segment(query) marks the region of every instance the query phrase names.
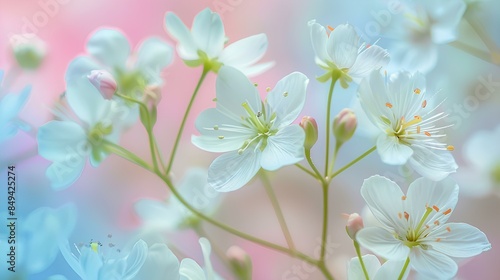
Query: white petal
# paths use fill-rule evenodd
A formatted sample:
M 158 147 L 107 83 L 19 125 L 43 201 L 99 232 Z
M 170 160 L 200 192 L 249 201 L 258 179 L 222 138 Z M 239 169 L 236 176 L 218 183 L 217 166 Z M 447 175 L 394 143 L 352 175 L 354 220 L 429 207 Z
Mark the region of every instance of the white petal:
M 312 20 L 308 22 L 308 25 L 310 29 L 310 36 L 313 48 L 315 52 L 317 58 L 322 61 L 327 61 L 331 60 L 326 50 L 328 37 L 326 29 L 321 25 L 315 22 L 317 21 L 313 20 Z
M 16 118 L 26 103 L 29 97 L 31 89 L 31 86 L 27 86 L 18 94 L 8 94 L 4 96 L 0 100 L 0 124 L 11 121 L 12 119 Z
M 170 205 L 160 201 L 148 199 L 142 199 L 134 204 L 135 211 L 142 220 L 146 227 L 169 230 L 175 229 L 181 222 L 185 217 Z
M 222 113 L 238 122 L 241 117 L 248 117 L 248 114 L 242 106 L 246 101 L 255 113 L 259 111 L 262 112 L 262 102 L 259 94 L 256 88 L 244 74 L 234 68 L 227 66 L 222 66 L 219 71 L 216 82 L 216 98 L 217 96 L 216 108 Z
M 358 257 L 355 257 L 350 260 L 348 264 L 348 271 L 347 280 L 354 280 L 365 279 L 364 273 L 362 269 L 360 261 Z M 381 266 L 380 262 L 376 256 L 370 254 L 362 256 L 363 262 L 367 271 L 369 278 L 373 278 Z
M 454 173 L 458 167 L 453 157 L 450 152 L 446 151 L 436 151 L 428 149 L 414 145 L 411 146 L 414 151 L 412 156 L 409 161 L 410 166 L 421 175 L 434 181 L 438 181 L 443 179 L 449 175 L 450 173 Z
M 88 76 L 92 70 L 105 70 L 107 67 L 99 64 L 88 56 L 78 56 L 71 61 L 65 74 L 65 80 L 67 85 L 74 83 L 76 81 L 83 79 L 88 80 Z
M 87 137 L 85 132 L 81 126 L 74 122 L 68 121 L 50 121 L 39 128 L 37 136 L 38 146 L 38 151 L 41 156 L 51 161 L 63 162 L 64 161 L 70 161 L 74 158 L 79 157 L 86 157 L 89 151 L 90 150 L 82 149 L 87 142 Z
M 83 271 L 84 275 L 83 279 L 99 279 L 99 274 L 103 272 L 102 269 L 107 266 L 103 266 L 103 260 L 101 255 L 96 253 L 89 247 L 81 247 L 80 249 L 81 255 L 79 261 L 80 261 L 80 265 Z
M 261 155 L 260 151 L 254 151 L 252 147 L 248 147 L 241 155 L 236 151 L 227 153 L 220 156 L 213 161 L 209 168 L 208 175 L 208 183 L 216 190 L 220 192 L 226 192 L 233 191 L 242 187 L 251 180 L 260 169 Z
M 382 161 L 387 164 L 394 165 L 402 165 L 406 163 L 412 155 L 414 153 L 412 149 L 408 146 L 400 143 L 399 139 L 395 136 L 389 136 L 384 133 L 379 136 L 377 140 L 377 151 L 380 156 Z
M 167 12 L 165 17 L 166 29 L 171 36 L 178 42 L 177 49 L 180 57 L 185 60 L 194 60 L 198 58 L 197 49 L 196 43 L 195 43 L 190 31 L 182 21 L 172 12 Z
M 145 279 L 152 280 L 177 279 L 180 277 L 179 270 L 179 261 L 169 248 L 164 244 L 157 243 L 149 247 L 147 257 L 139 272 L 133 279 L 137 280 L 141 280 Z
M 476 167 L 484 171 L 489 172 L 492 167 L 497 164 L 500 159 L 500 149 L 496 148 L 497 144 L 500 139 L 500 126 L 497 126 L 497 128 L 491 131 L 485 130 L 479 131 L 473 134 L 466 142 L 463 147 L 464 157 L 469 161 Z
M 68 240 L 63 240 L 59 245 L 60 250 L 62 255 L 66 261 L 76 274 L 80 276 L 80 278 L 85 279 L 85 274 L 81 266 L 78 258 L 74 256 L 74 255 L 71 251 L 70 246 Z
M 475 227 L 464 223 L 449 223 L 445 225 L 441 231 L 433 236 L 434 241 L 435 240 L 440 237 L 440 242 L 429 242 L 433 249 L 437 251 L 452 257 L 465 258 L 478 255 L 483 252 L 491 249 L 491 245 L 488 240 L 485 234 Z M 445 226 L 448 229 L 444 229 Z
M 181 280 L 206 280 L 205 273 L 201 267 L 193 260 L 188 258 L 186 258 L 181 261 L 180 268 L 180 270 Z
M 262 168 L 272 171 L 276 170 L 284 166 L 294 164 L 298 162 L 304 158 L 304 145 L 305 135 L 304 131 L 300 126 L 295 124 L 279 130 L 277 134 L 268 138 L 266 147 L 262 153 L 261 164 Z
M 441 253 L 437 252 L 433 250 L 424 250 L 417 246 L 412 248 L 410 256 L 410 263 L 413 268 L 419 273 L 432 279 L 452 279 L 456 273 L 458 268 L 456 263 L 452 259 Z
M 458 25 L 466 9 L 466 5 L 464 1 L 458 0 L 439 0 L 437 1 L 432 1 L 432 7 L 429 9 L 427 9 L 433 21 L 431 28 L 432 32 L 431 33 L 433 42 L 437 44 L 445 44 L 455 40 L 457 37 Z
M 197 129 L 202 135 L 192 137 L 192 143 L 199 148 L 211 152 L 223 152 L 232 151 L 241 148 L 243 145 L 244 141 L 254 137 L 257 134 L 252 130 L 233 119 L 229 118 L 218 110 L 213 108 L 211 108 L 204 111 L 197 117 L 195 125 Z
M 441 214 L 449 209 L 454 210 L 458 199 L 459 187 L 454 181 L 449 178 L 439 182 L 435 182 L 424 177 L 416 179 L 408 188 L 406 204 L 408 212 L 414 225 L 418 224 L 426 211 L 427 211 L 427 207 L 432 207 L 436 206 L 440 213 L 435 210 L 430 214 L 425 223 L 431 225 L 437 218 L 441 224 L 446 222 L 450 215 Z
M 267 36 L 263 33 L 255 35 L 239 40 L 229 45 L 224 49 L 220 55 L 218 60 L 224 64 L 230 66 L 240 69 L 253 64 L 260 60 L 264 55 L 267 49 L 268 43 Z
M 158 38 L 149 38 L 140 45 L 138 53 L 138 57 L 136 63 L 136 67 L 140 69 L 141 73 L 147 77 L 149 84 L 161 84 L 162 80 L 160 76 L 160 72 L 167 66 L 172 62 L 173 56 L 173 52 L 172 47 L 162 40 Z
M 275 66 L 275 62 L 273 61 L 270 62 L 262 63 L 237 68 L 248 77 L 253 77 L 266 71 Z
M 126 259 L 126 265 L 125 270 L 122 274 L 123 278 L 130 279 L 136 276 L 139 271 L 145 262 L 148 255 L 148 247 L 146 242 L 142 240 L 138 240 L 134 245 L 131 251 Z
M 403 41 L 394 44 L 389 50 L 389 52 L 391 55 L 391 60 L 396 63 L 398 68 L 409 71 L 417 71 L 421 72 L 426 73 L 433 69 L 436 65 L 438 57 L 438 50 L 436 45 L 431 42 L 426 44 L 422 43 L 417 45 L 412 42 Z
M 386 228 L 393 229 L 399 225 L 402 227 L 402 223 L 398 217 L 398 213 L 403 213 L 404 211 L 402 199 L 404 195 L 399 186 L 394 182 L 382 176 L 375 175 L 367 179 L 365 179 L 361 188 L 361 194 L 373 214 Z
M 55 162 L 46 169 L 46 175 L 51 182 L 51 187 L 56 190 L 60 190 L 64 189 L 74 183 L 81 175 L 85 166 L 85 162 L 83 158 L 75 158 L 72 162 L 67 161 L 59 162 Z
M 111 124 L 111 120 L 103 120 L 102 117 L 109 113 L 111 109 L 111 102 L 103 98 L 99 91 L 93 86 L 89 80 L 80 80 L 67 84 L 66 94 L 69 105 L 79 118 L 91 127 L 99 122 L 103 123 L 107 122 Z
M 359 46 L 359 37 L 356 32 L 353 26 L 347 24 L 343 24 L 338 26 L 331 32 L 327 42 L 327 51 L 334 63 L 339 69 L 350 68 L 352 67 L 355 61 L 358 54 Z
M 406 246 L 399 240 L 394 237 L 393 233 L 381 228 L 371 227 L 367 227 L 369 228 L 364 228 L 359 231 L 356 236 L 357 241 L 365 248 L 386 259 L 393 260 L 403 260 L 407 257 L 411 250 Z
M 298 116 L 302 110 L 306 99 L 306 90 L 309 80 L 305 75 L 299 72 L 295 72 L 286 76 L 280 80 L 267 96 L 267 104 L 271 107 L 272 113 L 276 113 L 276 123 L 279 128 L 291 124 Z
M 387 51 L 378 46 L 374 45 L 369 47 L 359 54 L 354 64 L 349 71 L 348 74 L 354 78 L 358 78 L 359 79 L 368 76 L 373 70 L 377 70 L 387 65 L 390 59 L 389 55 Z
M 386 261 L 378 271 L 373 280 L 381 280 L 394 279 L 398 279 L 405 262 L 405 260 L 388 260 L 390 261 Z M 410 268 L 407 268 L 404 275 L 403 274 L 402 280 L 407 279 L 410 272 Z
M 224 31 L 224 27 L 221 20 L 220 16 L 216 13 L 212 12 L 208 7 L 195 16 L 192 28 L 192 34 L 193 38 L 197 45 L 199 49 L 205 52 L 210 58 L 214 58 L 218 56 L 222 50 L 224 46 L 225 35 Z
M 382 122 L 381 116 L 387 116 L 388 113 L 385 104 L 389 101 L 387 95 L 387 90 L 385 85 L 384 78 L 378 71 L 373 71 L 368 78 L 364 78 L 361 82 L 358 89 L 358 95 L 360 102 L 362 108 L 366 115 L 374 125 L 380 128 L 384 128 L 388 126 Z
M 182 181 L 178 185 L 179 192 L 187 201 L 189 203 L 202 212 L 208 215 L 213 213 L 219 205 L 220 200 L 222 196 L 217 192 L 207 183 L 208 177 L 208 170 L 204 168 L 191 168 L 186 171 Z M 187 210 L 190 215 L 194 215 L 178 201 L 175 196 L 171 196 L 170 202 L 174 203 L 183 210 Z
M 121 31 L 110 29 L 99 29 L 90 37 L 86 47 L 89 53 L 105 64 L 113 68 L 123 68 L 130 54 L 131 49 L 128 41 Z
M 210 260 L 211 250 L 211 246 L 210 242 L 205 238 L 203 237 L 199 239 L 199 243 L 202 249 L 202 250 L 204 261 L 207 280 L 214 280 L 214 273 L 212 265 Z

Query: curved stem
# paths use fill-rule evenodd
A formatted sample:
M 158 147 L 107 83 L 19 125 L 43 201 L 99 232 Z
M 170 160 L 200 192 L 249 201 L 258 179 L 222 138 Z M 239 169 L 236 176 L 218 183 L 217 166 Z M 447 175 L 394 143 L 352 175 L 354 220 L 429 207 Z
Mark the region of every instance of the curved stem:
M 320 262 L 324 262 L 325 261 L 326 249 L 327 233 L 328 229 L 328 194 L 329 186 L 327 181 L 323 180 L 322 182 L 323 200 L 323 213 L 322 230 L 321 249 L 320 258 Z
M 124 148 L 107 140 L 103 139 L 103 146 L 104 144 L 106 150 L 132 162 L 144 168 L 145 169 L 154 173 L 155 171 L 153 167 L 152 167 L 138 156 Z
M 374 146 L 368 150 L 364 153 L 343 167 L 338 170 L 329 177 L 332 179 L 344 171 L 349 168 L 356 163 L 371 153 L 376 150 L 376 146 Z
M 331 160 L 329 173 L 327 174 L 332 174 L 338 154 L 338 152 L 340 148 L 342 145 L 343 144 L 337 141 L 336 144 L 334 152 Z M 331 180 L 330 176 L 329 178 L 328 176 L 329 180 Z
M 277 198 L 265 170 L 261 170 L 260 175 L 268 196 L 271 202 L 279 222 L 280 226 L 285 238 L 289 249 L 294 250 L 295 246 L 289 230 L 285 219 Z
M 324 176 L 325 178 L 328 174 L 329 166 L 329 159 L 330 151 L 329 153 L 330 145 L 330 138 L 331 130 L 330 126 L 331 114 L 331 106 L 334 86 L 337 80 L 337 79 L 334 74 L 332 74 L 332 78 L 328 94 L 327 108 L 326 117 L 326 142 L 325 161 L 325 165 Z
M 297 166 L 297 167 L 305 172 L 315 178 L 317 177 L 315 173 L 312 172 L 305 167 L 298 163 L 294 165 Z
M 206 76 L 209 72 L 211 68 L 205 67 L 204 67 L 202 73 L 193 93 L 187 107 L 180 125 L 170 156 L 165 174 L 169 174 L 172 168 L 172 167 L 181 137 L 182 136 L 185 125 L 193 104 L 199 90 Z
M 370 280 L 370 278 L 365 266 L 363 259 L 361 255 L 360 247 L 358 242 L 355 240 L 353 240 L 356 253 L 360 262 L 360 264 L 362 268 L 366 280 Z
M 405 274 L 406 270 L 407 269 L 410 262 L 410 257 L 408 256 L 404 265 L 402 269 L 398 278 L 398 280 L 402 280 Z
M 320 172 L 316 167 L 311 157 L 310 150 L 306 149 L 305 152 L 306 159 L 313 170 L 315 174 L 314 177 L 319 180 L 323 183 L 325 180 Z

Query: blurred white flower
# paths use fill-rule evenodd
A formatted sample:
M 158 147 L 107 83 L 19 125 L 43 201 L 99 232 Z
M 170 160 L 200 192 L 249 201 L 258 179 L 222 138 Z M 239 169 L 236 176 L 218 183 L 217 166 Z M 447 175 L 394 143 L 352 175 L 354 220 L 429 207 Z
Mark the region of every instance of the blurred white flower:
M 337 74 L 342 87 L 347 88 L 349 83 L 353 78 L 357 83 L 363 78 L 369 75 L 373 70 L 377 70 L 388 64 L 390 59 L 388 53 L 380 47 L 375 45 L 369 45 L 360 42 L 360 38 L 357 34 L 353 26 L 346 24 L 339 25 L 335 28 L 328 26 L 328 31 L 314 20 L 310 20 L 308 24 L 310 28 L 310 34 L 313 47 L 316 55 L 315 59 L 317 64 L 322 68 L 328 72 L 317 79 L 324 83 Z
M 382 265 L 376 256 L 369 254 L 362 256 L 362 257 L 369 279 L 373 280 L 377 280 L 398 279 L 404 265 L 405 260 L 401 260 L 397 261 L 391 260 L 387 261 Z M 366 279 L 365 275 L 362 268 L 359 258 L 355 257 L 350 260 L 348 264 L 348 273 L 347 280 L 357 280 Z M 409 269 L 406 269 L 404 276 L 400 279 L 407 279 L 409 273 Z
M 425 90 L 426 82 L 424 76 L 418 72 L 412 75 L 406 72 L 401 72 L 391 76 L 389 81 L 377 71 L 373 71 L 369 78 L 362 81 L 359 87 L 358 94 L 362 108 L 372 122 L 382 132 L 377 139 L 377 150 L 383 162 L 393 165 L 402 165 L 408 162 L 413 169 L 423 176 L 433 180 L 439 181 L 457 170 L 457 166 L 453 157 L 449 151 L 454 150 L 453 146 L 438 142 L 436 138 L 442 138 L 446 136 L 442 131 L 445 127 L 437 126 L 436 122 L 448 117 L 444 112 L 434 113 L 436 107 L 427 105 L 430 100 Z
M 188 258 L 182 259 L 180 266 L 180 270 L 181 280 L 219 280 L 223 279 L 214 271 L 210 260 L 211 250 L 211 244 L 206 238 L 202 237 L 199 240 L 200 247 L 201 245 L 205 265 L 202 269 L 194 260 Z
M 31 89 L 31 86 L 27 86 L 18 94 L 8 93 L 4 95 L 4 93 L 7 89 L 2 88 L 2 84 L 4 72 L 0 70 L 0 143 L 12 137 L 17 133 L 19 129 L 27 131 L 30 130 L 30 126 L 17 117 L 18 115 L 23 108 L 27 101 L 29 97 Z
M 377 219 L 382 223 L 383 227 L 365 227 L 357 233 L 357 240 L 361 245 L 387 260 L 404 260 L 409 257 L 411 267 L 420 274 L 435 279 L 451 279 L 456 273 L 458 268 L 453 258 L 465 258 L 474 256 L 490 249 L 491 245 L 483 232 L 473 226 L 463 223 L 446 223 L 458 200 L 459 187 L 449 178 L 439 182 L 435 182 L 424 178 L 419 178 L 410 184 L 407 195 L 403 194 L 399 186 L 391 180 L 377 175 L 366 179 L 361 188 L 361 194 Z
M 31 70 L 36 69 L 40 66 L 44 59 L 46 55 L 47 51 L 47 47 L 44 41 L 42 41 L 36 34 L 30 33 L 25 34 L 19 34 L 13 35 L 10 39 L 10 44 L 15 58 L 19 66 L 24 69 Z
M 201 65 L 217 72 L 222 65 L 233 66 L 248 76 L 253 76 L 261 73 L 267 70 L 273 66 L 275 62 L 256 64 L 264 55 L 266 51 L 268 42 L 266 34 L 260 34 L 248 37 L 233 43 L 224 48 L 226 40 L 223 23 L 219 15 L 206 8 L 195 16 L 193 23 L 190 31 L 174 12 L 168 12 L 165 17 L 166 29 L 171 36 L 178 42 L 177 47 L 178 55 L 184 60 L 187 65 L 194 67 Z
M 457 39 L 457 28 L 466 9 L 466 4 L 461 0 L 424 0 L 410 2 L 411 4 L 405 6 L 405 10 L 400 15 L 400 20 L 395 20 L 393 24 L 394 29 L 388 35 L 396 40 L 389 49 L 394 60 L 401 70 L 428 72 L 435 67 L 438 57 L 438 45 L 447 44 Z
M 230 67 L 222 67 L 217 78 L 216 89 L 216 108 L 207 109 L 200 114 L 196 121 L 196 128 L 202 135 L 192 137 L 192 143 L 201 149 L 212 152 L 227 152 L 213 161 L 209 168 L 208 175 L 208 183 L 218 191 L 225 192 L 232 191 L 240 188 L 252 179 L 261 167 L 267 170 L 276 170 L 286 165 L 294 164 L 303 159 L 305 134 L 303 129 L 297 124 L 291 124 L 298 116 L 304 106 L 308 81 L 307 77 L 301 73 L 297 72 L 292 73 L 280 80 L 267 96 L 266 101 L 262 102 L 256 87 L 239 71 Z
M 166 203 L 156 200 L 142 199 L 135 204 L 135 210 L 148 228 L 156 228 L 169 230 L 173 230 L 181 228 L 195 226 L 200 222 L 199 218 L 188 209 L 172 194 L 168 199 Z M 201 212 L 207 215 L 213 214 L 216 210 L 220 202 L 220 194 L 207 184 L 207 170 L 202 168 L 191 168 L 186 173 L 183 180 L 179 183 L 178 188 L 179 193 L 188 203 Z

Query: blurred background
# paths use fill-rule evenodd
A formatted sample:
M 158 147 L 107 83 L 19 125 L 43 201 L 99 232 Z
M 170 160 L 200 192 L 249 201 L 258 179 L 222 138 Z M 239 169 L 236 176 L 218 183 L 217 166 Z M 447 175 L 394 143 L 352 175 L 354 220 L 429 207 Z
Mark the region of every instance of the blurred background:
M 68 202 L 75 203 L 79 211 L 77 224 L 69 243 L 85 243 L 91 240 L 107 240 L 110 233 L 116 246 L 126 246 L 127 240 L 141 233 L 141 221 L 134 211 L 133 204 L 141 198 L 165 199 L 169 196 L 168 189 L 150 173 L 116 156 L 110 156 L 96 169 L 88 165 L 80 179 L 73 186 L 61 191 L 53 191 L 44 173 L 50 162 L 37 155 L 36 129 L 53 118 L 50 110 L 65 90 L 64 74 L 69 62 L 77 55 L 84 53 L 88 36 L 100 26 L 114 27 L 124 31 L 133 47 L 149 36 L 155 36 L 175 45 L 165 31 L 164 16 L 167 11 L 175 12 L 189 27 L 196 13 L 207 7 L 221 14 L 230 43 L 257 33 L 267 33 L 269 46 L 263 61 L 276 61 L 276 66 L 265 73 L 253 78 L 264 97 L 266 87 L 273 87 L 280 78 L 294 71 L 304 72 L 310 79 L 307 102 L 303 114 L 315 117 L 320 128 L 320 140 L 312 152 L 321 170 L 323 160 L 326 101 L 329 84 L 322 84 L 313 79 L 324 71 L 315 64 L 307 22 L 315 18 L 320 24 L 334 26 L 347 22 L 356 26 L 367 43 L 381 45 L 391 53 L 392 39 L 386 35 L 401 15 L 394 12 L 399 1 L 313 1 L 190 0 L 143 1 L 135 0 L 0 0 L 0 68 L 9 73 L 17 73 L 9 91 L 18 92 L 26 85 L 32 85 L 31 97 L 19 117 L 34 128 L 29 133 L 20 132 L 13 138 L 0 144 L 0 169 L 12 163 L 17 167 L 18 182 L 17 201 L 19 216 L 42 206 L 58 207 Z M 447 141 L 455 146 L 454 155 L 460 167 L 454 177 L 462 188 L 458 205 L 450 221 L 470 223 L 485 232 L 494 249 L 461 263 L 457 279 L 497 279 L 500 272 L 497 261 L 500 257 L 499 195 L 500 182 L 494 181 L 489 191 L 475 192 L 476 184 L 490 174 L 478 170 L 463 150 L 469 140 L 479 131 L 494 131 L 500 123 L 500 71 L 499 66 L 450 45 L 438 45 L 438 56 L 435 67 L 426 73 L 428 91 L 439 92 L 446 100 L 441 107 L 450 114 L 443 124 L 454 124 L 447 132 Z M 364 203 L 359 193 L 363 180 L 375 174 L 381 174 L 397 182 L 404 189 L 418 175 L 405 167 L 394 167 L 383 164 L 374 153 L 332 181 L 330 195 L 329 247 L 328 266 L 337 279 L 345 279 L 346 262 L 355 255 L 352 243 L 345 233 L 346 220 L 342 214 L 363 211 Z M 292 165 L 273 173 L 271 179 L 297 247 L 307 254 L 313 255 L 320 245 L 322 210 L 320 185 Z M 225 195 L 215 217 L 240 230 L 277 243 L 286 244 L 264 188 L 259 180 L 255 179 L 242 189 Z M 155 131 L 164 155 L 170 151 L 182 116 L 202 69 L 187 67 L 177 55 L 172 65 L 163 72 L 164 83 Z M 254 266 L 254 279 L 322 279 L 320 272 L 303 269 L 302 262 L 231 235 L 205 223 L 213 245 L 224 251 L 232 245 L 239 245 L 251 255 Z M 189 166 L 207 167 L 217 155 L 199 150 L 190 143 L 196 116 L 205 109 L 213 106 L 216 74 L 210 73 L 202 87 L 186 126 L 173 171 L 175 179 L 180 180 Z M 21 71 L 16 65 L 9 42 L 13 34 L 34 33 L 46 43 L 47 55 L 39 69 L 31 71 Z M 500 1 L 473 3 L 468 6 L 484 32 L 494 44 L 500 45 Z M 374 145 L 374 139 L 363 132 L 364 126 L 361 122 L 357 134 L 341 149 L 336 166 L 341 167 Z M 197 235 L 190 230 L 164 233 L 165 238 L 186 255 L 198 261 L 202 260 Z M 149 157 L 147 135 L 138 122 L 121 139 L 121 144 L 145 158 Z M 357 87 L 353 82 L 347 90 L 336 86 L 334 94 L 333 116 L 344 107 L 354 106 Z M 79 278 L 60 255 L 48 270 L 28 279 L 44 279 L 53 274 L 63 274 L 69 279 Z M 464 23 L 458 26 L 459 40 L 486 52 L 488 47 L 470 26 Z M 216 269 L 224 278 L 233 279 L 229 271 L 213 256 Z M 491 139 L 491 153 L 500 155 L 500 138 Z M 399 67 L 396 60 L 387 67 L 390 73 Z M 303 270 L 293 278 L 291 273 L 298 268 Z M 6 194 L 1 191 L 1 202 Z

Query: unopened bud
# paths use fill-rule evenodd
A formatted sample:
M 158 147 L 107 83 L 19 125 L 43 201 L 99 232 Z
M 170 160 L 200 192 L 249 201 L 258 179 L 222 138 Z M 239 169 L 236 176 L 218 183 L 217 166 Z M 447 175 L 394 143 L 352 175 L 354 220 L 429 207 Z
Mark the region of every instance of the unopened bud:
M 161 100 L 162 97 L 161 92 L 161 87 L 158 85 L 147 85 L 144 91 L 143 102 L 151 106 L 157 106 Z
M 333 132 L 336 138 L 338 144 L 342 144 L 350 140 L 354 133 L 356 129 L 357 125 L 357 118 L 355 114 L 352 110 L 348 108 L 343 108 L 335 118 L 333 122 Z
M 349 215 L 347 222 L 346 229 L 347 233 L 352 240 L 355 240 L 355 237 L 358 231 L 362 229 L 364 227 L 362 218 L 358 213 L 354 213 Z
M 34 34 L 18 34 L 20 35 L 15 35 L 10 38 L 10 44 L 15 58 L 18 64 L 21 68 L 30 70 L 37 69 L 43 61 L 46 55 L 47 48 L 45 43 L 38 37 Z
M 232 246 L 227 250 L 226 255 L 232 268 L 238 279 L 248 280 L 252 280 L 252 262 L 250 256 L 241 248 L 237 246 Z
M 97 88 L 103 97 L 107 99 L 111 99 L 116 91 L 117 89 L 117 84 L 112 74 L 107 71 L 103 70 L 92 70 L 90 74 L 87 76 L 89 80 L 95 88 Z
M 318 136 L 318 129 L 317 124 L 314 118 L 309 116 L 304 116 L 301 121 L 300 125 L 304 130 L 306 135 L 305 139 L 304 146 L 307 149 L 311 149 L 316 142 L 317 142 Z

